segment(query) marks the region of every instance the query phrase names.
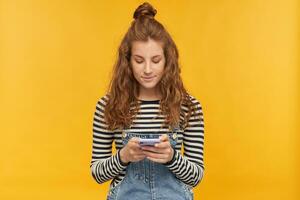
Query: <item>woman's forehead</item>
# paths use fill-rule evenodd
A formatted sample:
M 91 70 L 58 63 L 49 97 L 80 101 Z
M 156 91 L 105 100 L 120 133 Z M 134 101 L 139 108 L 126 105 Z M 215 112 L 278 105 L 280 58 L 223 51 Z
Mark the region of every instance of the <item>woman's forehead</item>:
M 143 57 L 147 56 L 152 57 L 160 55 L 163 55 L 163 49 L 162 44 L 163 43 L 152 40 L 147 40 L 149 41 L 135 41 L 132 43 L 132 47 L 131 51 L 132 55 L 136 55 L 142 57 Z

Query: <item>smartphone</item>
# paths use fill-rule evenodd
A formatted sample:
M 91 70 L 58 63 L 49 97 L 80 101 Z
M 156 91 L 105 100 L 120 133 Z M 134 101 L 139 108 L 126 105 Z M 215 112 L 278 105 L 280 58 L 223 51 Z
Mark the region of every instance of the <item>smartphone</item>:
M 148 146 L 146 145 L 150 146 L 154 146 L 155 145 L 153 144 L 160 143 L 160 139 L 158 138 L 140 138 L 139 141 L 140 145 L 143 146 Z

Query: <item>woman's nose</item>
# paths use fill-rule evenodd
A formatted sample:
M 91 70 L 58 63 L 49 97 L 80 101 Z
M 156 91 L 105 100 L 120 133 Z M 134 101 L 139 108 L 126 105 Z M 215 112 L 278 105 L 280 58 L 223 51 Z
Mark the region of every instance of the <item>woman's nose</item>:
M 152 71 L 151 64 L 149 62 L 145 64 L 144 71 L 145 74 L 150 74 Z

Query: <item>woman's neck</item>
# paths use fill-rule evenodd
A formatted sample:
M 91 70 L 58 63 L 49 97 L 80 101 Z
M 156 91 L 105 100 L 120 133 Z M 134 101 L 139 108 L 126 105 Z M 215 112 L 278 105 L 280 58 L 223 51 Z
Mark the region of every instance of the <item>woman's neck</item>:
M 146 89 L 141 87 L 140 88 L 139 95 L 138 99 L 143 100 L 160 100 L 162 96 L 158 90 L 157 88 Z

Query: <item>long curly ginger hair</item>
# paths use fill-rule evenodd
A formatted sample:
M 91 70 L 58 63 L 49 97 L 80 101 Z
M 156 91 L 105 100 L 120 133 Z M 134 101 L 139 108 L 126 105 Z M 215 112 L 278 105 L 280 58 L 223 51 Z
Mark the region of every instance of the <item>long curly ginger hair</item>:
M 163 126 L 168 126 L 170 130 L 179 124 L 181 112 L 181 105 L 186 105 L 188 108 L 188 114 L 184 116 L 184 128 L 188 125 L 188 121 L 191 115 L 196 112 L 191 99 L 183 84 L 182 80 L 180 76 L 181 70 L 178 63 L 178 50 L 173 40 L 163 25 L 154 18 L 157 11 L 148 3 L 144 3 L 136 9 L 133 16 L 135 20 L 131 24 L 118 49 L 118 57 L 114 66 L 112 77 L 107 92 L 109 98 L 105 107 L 104 116 L 109 130 L 113 130 L 119 128 L 129 127 L 140 108 L 140 104 L 138 100 L 139 92 L 139 84 L 134 77 L 130 61 L 131 55 L 131 47 L 133 41 L 146 41 L 150 38 L 163 44 L 164 55 L 166 59 L 163 75 L 158 85 L 159 91 L 162 96 L 160 106 L 160 114 L 165 115 L 166 117 Z

